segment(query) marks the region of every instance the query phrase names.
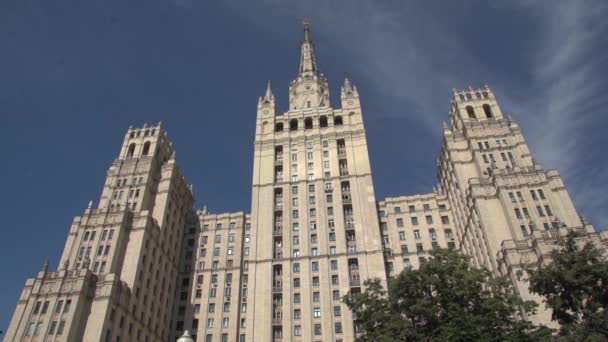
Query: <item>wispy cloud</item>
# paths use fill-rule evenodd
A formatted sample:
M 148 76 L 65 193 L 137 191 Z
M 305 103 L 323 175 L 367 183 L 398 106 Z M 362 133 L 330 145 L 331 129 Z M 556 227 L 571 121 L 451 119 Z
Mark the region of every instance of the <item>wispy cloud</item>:
M 531 51 L 529 67 L 533 78 L 532 90 L 535 94 L 531 101 L 517 105 L 522 112 L 527 113 L 530 121 L 527 137 L 537 157 L 546 166 L 560 170 L 579 209 L 586 210 L 596 224 L 603 225 L 608 224 L 608 214 L 605 209 L 608 205 L 608 159 L 603 148 L 608 142 L 598 125 L 606 125 L 606 113 L 608 82 L 602 75 L 608 73 L 606 46 L 608 3 L 597 1 L 527 2 L 515 3 L 519 7 L 531 12 L 540 22 L 540 44 L 536 50 Z
M 459 85 L 463 75 L 478 74 L 483 71 L 468 68 L 469 63 L 463 61 L 472 58 L 454 36 L 445 22 L 437 18 L 433 20 L 417 2 L 401 1 L 397 7 L 384 5 L 377 1 L 325 0 L 298 1 L 264 0 L 264 6 L 251 6 L 242 1 L 231 2 L 250 18 L 271 27 L 277 23 L 263 18 L 271 14 L 293 17 L 294 21 L 309 15 L 313 20 L 313 35 L 320 36 L 344 52 L 350 65 L 357 65 L 357 74 L 363 76 L 364 80 L 353 80 L 367 83 L 379 95 L 388 100 L 384 112 L 371 114 L 376 115 L 407 117 L 437 138 L 441 131 L 438 125 L 447 119 L 448 98 L 451 88 Z
M 324 0 L 298 1 L 268 0 L 252 5 L 245 1 L 232 0 L 232 4 L 251 19 L 269 27 L 278 24 L 272 18 L 289 17 L 296 21 L 307 15 L 313 18 L 314 32 L 344 52 L 350 65 L 356 65 L 363 82 L 377 93 L 366 96 L 383 97 L 384 112 L 367 114 L 404 117 L 428 132 L 429 139 L 439 139 L 441 121 L 447 120 L 449 90 L 454 87 L 464 87 L 477 80 L 487 80 L 499 94 L 503 109 L 513 114 L 523 127 L 534 154 L 546 167 L 560 169 L 578 208 L 600 225 L 608 223 L 608 198 L 605 194 L 608 190 L 608 161 L 600 147 L 608 142 L 596 126 L 608 122 L 602 109 L 607 103 L 608 84 L 605 77 L 599 76 L 608 73 L 605 42 L 607 22 L 607 4 L 600 0 L 560 1 L 523 1 L 496 4 L 491 15 L 525 17 L 530 20 L 525 34 L 532 36 L 537 43 L 530 46 L 516 40 L 522 37 L 510 37 L 514 43 L 513 61 L 520 70 L 503 71 L 498 63 L 483 63 L 480 51 L 487 47 L 477 38 L 483 32 L 495 37 L 509 35 L 499 26 L 470 25 L 472 31 L 464 33 L 456 29 L 465 22 L 478 22 L 479 8 L 488 5 L 472 2 L 467 5 L 443 3 L 442 8 L 430 8 L 417 2 L 402 1 L 390 6 L 380 1 Z M 518 73 L 526 82 L 514 82 L 512 73 Z

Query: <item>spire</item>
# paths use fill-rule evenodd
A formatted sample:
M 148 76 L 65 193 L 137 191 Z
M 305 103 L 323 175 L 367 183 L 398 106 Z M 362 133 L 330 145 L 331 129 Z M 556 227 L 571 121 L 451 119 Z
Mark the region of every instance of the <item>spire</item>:
M 346 71 L 344 74 L 344 78 L 343 91 L 347 93 L 352 93 L 353 90 L 349 79 L 348 77 L 348 73 Z
M 311 21 L 308 19 L 304 19 L 303 23 L 304 27 L 304 39 L 301 45 L 301 56 L 299 73 L 313 72 L 313 73 L 317 72 L 317 68 L 314 53 L 314 45 L 311 38 L 309 26 Z
M 267 84 L 267 87 L 266 92 L 264 98 L 265 101 L 273 101 L 274 99 L 274 97 L 271 88 L 271 84 L 270 79 Z

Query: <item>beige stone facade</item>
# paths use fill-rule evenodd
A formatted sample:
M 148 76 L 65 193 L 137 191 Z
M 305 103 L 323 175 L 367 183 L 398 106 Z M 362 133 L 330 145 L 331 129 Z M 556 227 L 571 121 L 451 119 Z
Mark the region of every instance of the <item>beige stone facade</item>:
M 58 269 L 52 272 L 45 266 L 36 277 L 26 281 L 4 341 L 173 341 L 187 328 L 198 341 L 354 341 L 359 329 L 341 298 L 349 292 L 363 291 L 363 281 L 378 277 L 385 283 L 405 268 L 418 268 L 434 248 L 453 248 L 471 256 L 473 265 L 511 278 L 524 298 L 538 299 L 528 293 L 526 284 L 515 276 L 525 263 L 544 263 L 556 240 L 570 231 L 605 248 L 608 238 L 580 219 L 557 170 L 546 171 L 535 161 L 515 120 L 504 117 L 490 88 L 453 91 L 449 125 L 444 125 L 442 145 L 438 163 L 439 186 L 430 193 L 388 198 L 378 201 L 375 196 L 362 111 L 357 89 L 345 76 L 338 107 L 331 106 L 327 79 L 318 69 L 308 26 L 304 28 L 299 73 L 289 86 L 289 110 L 283 113 L 278 110 L 270 84 L 258 103 L 254 149 L 251 214 L 242 212 L 215 214 L 193 209 L 193 193 L 176 165 L 173 149 L 161 125 L 128 129 L 117 159 L 110 166 L 97 207 L 90 206 L 72 222 Z M 548 323 L 549 317 L 543 309 L 531 319 Z

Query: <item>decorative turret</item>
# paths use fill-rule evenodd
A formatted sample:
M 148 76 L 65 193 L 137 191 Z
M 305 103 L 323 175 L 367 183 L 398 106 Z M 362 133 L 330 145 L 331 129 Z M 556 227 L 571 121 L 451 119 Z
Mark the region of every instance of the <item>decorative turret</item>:
M 348 76 L 348 73 L 344 72 L 344 80 L 343 84 L 341 88 L 341 102 L 342 108 L 348 110 L 358 108 L 360 107 L 359 97 L 358 92 L 356 86 L 352 85 Z
M 258 104 L 258 117 L 273 115 L 276 115 L 276 101 L 271 89 L 271 84 L 268 80 L 266 91 L 264 97 L 259 97 Z

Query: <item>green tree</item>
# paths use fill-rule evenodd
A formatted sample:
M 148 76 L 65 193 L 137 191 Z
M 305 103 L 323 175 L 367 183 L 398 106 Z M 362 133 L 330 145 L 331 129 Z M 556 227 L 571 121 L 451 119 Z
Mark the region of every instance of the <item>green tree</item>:
M 602 250 L 589 241 L 582 247 L 576 243 L 575 234 L 571 234 L 564 239 L 558 241 L 558 247 L 550 253 L 551 261 L 548 265 L 533 269 L 527 270 L 529 278 L 531 291 L 545 297 L 547 308 L 552 309 L 552 319 L 561 324 L 558 336 L 560 341 L 608 341 L 608 262 Z
M 508 279 L 503 277 L 493 277 L 490 272 L 484 269 L 477 269 L 470 266 L 469 258 L 456 252 L 447 250 L 434 250 L 430 260 L 426 262 L 417 270 L 405 270 L 390 282 L 388 293 L 377 278 L 365 282 L 366 290 L 362 293 L 348 294 L 344 300 L 362 326 L 364 332 L 361 341 L 528 341 L 551 340 L 550 329 L 539 327 L 519 318 L 522 310 L 529 314 L 534 312 L 535 302 L 521 300 Z

